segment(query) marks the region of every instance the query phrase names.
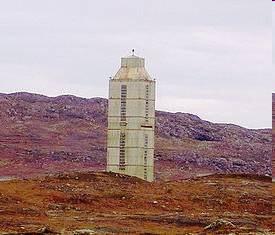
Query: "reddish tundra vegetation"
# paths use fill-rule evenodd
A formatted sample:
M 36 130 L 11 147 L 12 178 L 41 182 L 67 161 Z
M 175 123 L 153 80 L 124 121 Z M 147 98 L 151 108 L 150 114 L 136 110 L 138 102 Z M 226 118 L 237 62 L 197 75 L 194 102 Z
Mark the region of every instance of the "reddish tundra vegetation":
M 137 178 L 111 173 L 100 173 L 89 172 L 85 173 L 78 173 L 62 174 L 35 179 L 6 181 L 0 184 L 0 231 L 21 234 L 154 234 L 230 234 L 271 234 L 272 225 L 271 216 L 271 182 L 269 177 L 259 176 L 249 177 L 242 175 L 216 175 L 201 177 L 194 179 L 165 182 L 158 181 L 153 183 L 146 182 Z

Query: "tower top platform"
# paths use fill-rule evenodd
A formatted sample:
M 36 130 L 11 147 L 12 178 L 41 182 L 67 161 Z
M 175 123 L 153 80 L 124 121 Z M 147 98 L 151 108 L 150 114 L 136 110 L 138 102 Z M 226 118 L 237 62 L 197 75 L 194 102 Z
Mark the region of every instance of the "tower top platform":
M 134 55 L 132 55 L 130 56 L 121 58 L 121 67 L 128 68 L 132 68 L 145 67 L 145 59 Z

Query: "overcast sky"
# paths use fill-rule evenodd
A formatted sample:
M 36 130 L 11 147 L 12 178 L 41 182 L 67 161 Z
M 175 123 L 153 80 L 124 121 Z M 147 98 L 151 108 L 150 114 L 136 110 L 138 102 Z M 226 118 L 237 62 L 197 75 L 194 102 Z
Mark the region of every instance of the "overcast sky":
M 68 94 L 89 98 L 97 96 L 108 97 L 108 78 L 116 73 L 120 65 L 120 57 L 129 55 L 131 49 L 135 48 L 138 55 L 146 58 L 147 71 L 157 80 L 157 109 L 168 111 L 190 112 L 210 121 L 232 123 L 251 128 L 271 127 L 271 93 L 274 88 L 274 80 L 271 75 L 272 71 L 272 27 L 271 0 L 141 0 L 137 1 L 121 0 L 112 1 L 108 0 L 46 0 L 0 0 L 0 92 L 5 93 L 24 91 L 54 96 Z

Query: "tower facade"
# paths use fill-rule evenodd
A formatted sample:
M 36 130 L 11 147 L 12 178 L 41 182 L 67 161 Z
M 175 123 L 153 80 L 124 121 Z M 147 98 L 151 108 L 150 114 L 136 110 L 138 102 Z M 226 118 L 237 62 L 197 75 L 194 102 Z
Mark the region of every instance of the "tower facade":
M 154 181 L 154 140 L 155 118 L 155 82 L 146 71 L 144 58 L 137 57 L 133 54 L 132 56 L 121 58 L 121 67 L 114 77 L 110 79 L 109 84 L 108 124 L 107 155 L 107 171 L 110 171 L 138 177 L 148 181 Z

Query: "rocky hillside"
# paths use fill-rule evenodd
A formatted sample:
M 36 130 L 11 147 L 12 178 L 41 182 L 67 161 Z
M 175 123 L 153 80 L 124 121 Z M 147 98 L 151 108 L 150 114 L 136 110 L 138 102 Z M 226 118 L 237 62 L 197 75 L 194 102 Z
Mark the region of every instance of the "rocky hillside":
M 73 96 L 61 96 L 53 98 L 35 94 L 23 93 L 15 93 L 13 94 L 0 94 L 0 121 L 1 125 L 0 134 L 0 173 L 1 177 L 20 176 L 26 177 L 39 174 L 60 172 L 74 170 L 104 170 L 106 162 L 107 99 L 98 98 L 86 99 Z M 158 179 L 169 179 L 184 178 L 192 176 L 217 172 L 223 173 L 271 174 L 271 129 L 251 130 L 230 124 L 216 124 L 202 120 L 198 117 L 191 114 L 181 113 L 172 113 L 156 111 L 156 148 L 155 155 L 156 175 Z
M 273 172 L 273 179 L 275 176 L 275 171 L 274 173 L 275 169 L 275 93 L 273 93 L 272 96 L 272 164 L 273 168 L 272 166 Z

